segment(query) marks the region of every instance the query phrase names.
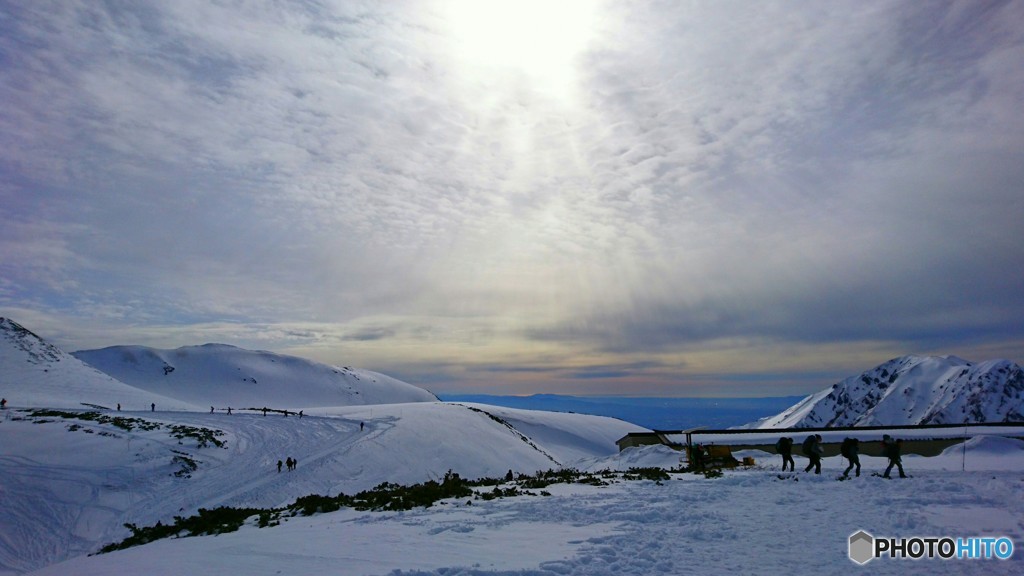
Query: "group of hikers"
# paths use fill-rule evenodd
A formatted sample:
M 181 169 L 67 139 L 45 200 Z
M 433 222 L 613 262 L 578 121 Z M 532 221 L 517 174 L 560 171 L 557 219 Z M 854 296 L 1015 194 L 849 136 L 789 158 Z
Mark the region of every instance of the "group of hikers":
M 886 433 L 882 440 L 882 453 L 888 460 L 888 465 L 883 475 L 884 478 L 890 478 L 890 474 L 893 467 L 897 467 L 901 478 L 907 477 L 903 468 L 901 459 L 902 445 L 902 439 L 894 439 Z M 811 434 L 803 442 L 801 448 L 803 455 L 807 457 L 809 461 L 804 471 L 809 472 L 813 469 L 817 475 L 821 473 L 821 459 L 824 453 L 821 434 Z M 859 439 L 846 437 L 840 446 L 840 455 L 850 463 L 842 474 L 844 478 L 849 477 L 850 471 L 855 469 L 855 475 L 860 477 L 861 465 L 859 458 Z M 783 458 L 783 471 L 787 471 L 787 465 L 790 471 L 795 471 L 795 463 L 792 456 L 793 438 L 783 436 L 776 444 L 776 450 Z
M 296 469 L 297 465 L 297 460 L 290 457 L 288 457 L 285 462 L 288 471 L 292 471 Z M 280 474 L 282 467 L 282 461 L 278 459 L 277 464 L 277 470 Z

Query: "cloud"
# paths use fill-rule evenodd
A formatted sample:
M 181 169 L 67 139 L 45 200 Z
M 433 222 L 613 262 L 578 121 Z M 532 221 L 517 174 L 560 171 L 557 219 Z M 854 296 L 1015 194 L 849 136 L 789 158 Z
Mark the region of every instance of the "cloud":
M 546 377 L 609 382 L 646 377 L 655 386 L 758 363 L 779 374 L 769 355 L 789 346 L 802 350 L 789 367 L 794 374 L 824 373 L 812 355 L 827 354 L 835 366 L 864 361 L 885 360 L 901 351 L 966 347 L 1014 352 L 1024 307 L 1022 166 L 1024 11 L 1019 4 L 847 2 L 795 8 L 791 3 L 673 5 L 611 1 L 592 6 L 556 62 L 571 71 L 557 79 L 512 44 L 492 66 L 465 50 L 488 37 L 459 32 L 446 3 L 414 2 L 372 6 L 325 2 L 221 4 L 190 0 L 167 3 L 34 2 L 0 9 L 0 165 L 0 273 L 0 307 L 77 325 L 76 343 L 99 337 L 90 322 L 132 342 L 232 338 L 348 363 L 361 359 L 426 378 L 465 382 L 488 375 L 512 386 L 544 386 Z

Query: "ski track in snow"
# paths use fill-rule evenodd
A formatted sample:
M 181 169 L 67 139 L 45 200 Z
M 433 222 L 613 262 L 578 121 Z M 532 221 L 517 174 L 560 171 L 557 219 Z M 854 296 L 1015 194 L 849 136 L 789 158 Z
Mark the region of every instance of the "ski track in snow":
M 176 413 L 171 421 L 162 413 L 120 413 L 127 417 L 139 417 L 166 425 L 159 431 L 119 431 L 113 436 L 99 439 L 96 433 L 89 435 L 105 450 L 96 456 L 98 463 L 87 467 L 46 463 L 23 455 L 0 456 L 4 476 L 0 488 L 0 572 L 20 572 L 67 557 L 95 552 L 98 542 L 113 542 L 125 536 L 124 522 L 145 525 L 193 514 L 199 509 L 223 506 L 276 506 L 290 503 L 300 494 L 338 492 L 334 475 L 321 470 L 326 466 L 337 472 L 337 459 L 355 443 L 370 441 L 390 426 L 384 418 L 377 419 L 361 433 L 359 423 L 337 418 L 291 418 L 293 425 L 269 421 L 275 416 Z M 167 432 L 172 423 L 224 430 L 227 448 L 196 448 L 195 441 L 174 439 Z M 189 479 L 173 478 L 175 467 L 169 464 L 175 455 L 187 455 L 199 464 Z M 74 423 L 84 430 L 110 430 L 87 421 L 61 420 L 35 425 L 65 427 Z M 102 465 L 108 453 L 123 457 L 124 452 L 130 453 L 133 465 Z M 300 461 L 296 470 L 277 472 L 275 452 L 282 461 L 291 456 Z M 86 440 L 81 431 L 66 432 L 68 440 Z M 363 434 L 354 443 L 338 441 L 352 434 Z M 163 473 L 142 476 L 141 470 L 166 469 Z

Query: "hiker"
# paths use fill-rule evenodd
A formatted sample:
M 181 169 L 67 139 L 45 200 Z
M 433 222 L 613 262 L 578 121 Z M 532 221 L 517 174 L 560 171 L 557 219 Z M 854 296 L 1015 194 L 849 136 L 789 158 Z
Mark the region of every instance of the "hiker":
M 282 462 L 283 461 L 279 460 L 277 462 L 277 469 L 278 473 L 280 473 L 282 468 Z
M 510 482 L 514 480 L 514 477 L 513 472 L 510 468 L 505 476 L 505 478 L 506 482 Z
M 232 414 L 232 408 L 229 406 L 227 409 L 227 414 L 230 415 Z
M 0 398 L 0 409 L 5 409 L 7 403 L 6 398 L 2 398 L 1 400 Z
M 155 403 L 151 403 L 151 412 L 155 412 Z
M 213 414 L 214 412 L 214 408 L 212 405 L 210 408 L 210 414 Z
M 777 453 L 783 457 L 783 465 L 782 470 L 787 471 L 787 464 L 788 462 L 790 471 L 795 471 L 795 463 L 792 457 L 792 451 L 793 439 L 790 437 L 782 437 L 776 444 Z
M 118 412 L 121 411 L 121 405 L 122 404 L 118 403 L 116 408 Z
M 849 461 L 849 465 L 843 473 L 843 477 L 848 477 L 850 470 L 856 467 L 855 475 L 859 478 L 861 467 L 859 456 L 859 440 L 855 438 L 845 438 L 840 448 L 841 456 Z
M 267 407 L 263 407 L 262 412 L 263 412 L 263 416 L 266 417 L 268 409 Z
M 822 438 L 820 434 L 812 434 L 802 443 L 802 450 L 804 454 L 809 459 L 809 463 L 804 471 L 809 472 L 813 467 L 815 470 L 815 474 L 820 474 L 821 470 L 821 457 L 824 451 L 821 442 Z
M 301 419 L 303 416 L 303 410 L 300 410 L 298 414 L 299 418 Z
M 362 432 L 364 428 L 364 423 L 362 422 L 360 422 L 360 431 Z
M 901 459 L 902 443 L 902 439 L 894 440 L 890 436 L 886 435 L 883 439 L 883 453 L 889 459 L 889 463 L 883 475 L 884 478 L 890 478 L 890 472 L 895 465 L 899 469 L 900 478 L 907 478 L 902 465 Z
M 293 470 L 297 469 L 297 459 L 292 458 L 292 468 Z
M 286 462 L 287 470 L 290 471 L 292 470 L 292 461 L 291 457 L 286 458 Z

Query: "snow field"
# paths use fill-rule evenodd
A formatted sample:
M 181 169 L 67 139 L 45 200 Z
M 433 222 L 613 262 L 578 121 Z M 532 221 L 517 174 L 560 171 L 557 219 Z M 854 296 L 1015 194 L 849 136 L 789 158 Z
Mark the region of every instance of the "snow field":
M 162 429 L 124 431 L 88 421 L 51 419 L 37 424 L 10 408 L 0 421 L 0 529 L 0 574 L 249 574 L 332 573 L 358 575 L 620 575 L 706 573 L 846 574 L 861 569 L 847 558 L 847 537 L 860 528 L 878 536 L 1009 536 L 1019 551 L 1008 561 L 875 560 L 866 568 L 881 574 L 1018 574 L 1024 564 L 1024 507 L 1019 496 L 1024 476 L 1024 441 L 983 435 L 956 446 L 935 457 L 904 456 L 908 480 L 878 478 L 886 459 L 862 456 L 862 477 L 836 481 L 845 465 L 837 456 L 823 460 L 823 474 L 780 473 L 781 457 L 758 451 L 737 451 L 736 457 L 753 456 L 756 467 L 726 471 L 721 478 L 675 473 L 668 482 L 622 481 L 606 486 L 554 485 L 526 496 L 488 501 L 462 499 L 404 512 L 361 512 L 350 510 L 288 520 L 275 527 L 257 529 L 255 519 L 236 533 L 161 541 L 100 556 L 83 556 L 128 535 L 124 522 L 145 526 L 221 505 L 279 507 L 307 494 L 355 493 L 384 481 L 408 484 L 439 478 L 450 469 L 468 478 L 569 467 L 593 471 L 655 466 L 670 469 L 680 465 L 681 453 L 660 445 L 618 452 L 613 440 L 640 428 L 610 418 L 445 403 L 441 402 L 308 409 L 304 418 L 246 413 L 162 412 L 120 413 L 162 424 Z M 227 448 L 199 448 L 193 439 L 178 440 L 167 433 L 171 424 L 220 429 Z M 174 476 L 180 454 L 199 464 L 186 478 Z M 276 472 L 276 461 L 291 456 L 300 462 L 295 472 Z M 796 455 L 798 471 L 807 461 Z
M 589 435 L 594 424 L 607 430 L 571 449 L 554 443 L 549 450 L 479 411 L 450 403 L 420 403 L 310 409 L 324 416 L 287 417 L 277 414 L 181 412 L 105 412 L 109 415 L 140 419 L 161 425 L 161 430 L 124 430 L 97 422 L 56 418 L 31 419 L 22 410 L 6 409 L 0 421 L 0 464 L 5 472 L 0 478 L 0 573 L 20 573 L 87 552 L 130 535 L 123 523 L 146 526 L 220 506 L 277 508 L 308 494 L 353 494 L 385 482 L 412 484 L 440 478 L 450 469 L 468 478 L 503 476 L 508 469 L 530 473 L 562 466 L 566 455 L 595 457 L 616 451 L 613 438 L 641 428 L 609 418 L 540 413 L 523 416 L 539 427 L 546 421 L 550 437 L 569 438 Z M 178 440 L 169 434 L 171 424 L 222 430 L 226 448 L 199 448 L 193 439 Z M 291 457 L 299 460 L 297 470 L 277 472 L 276 462 Z M 189 459 L 198 466 L 185 477 L 175 476 Z
M 96 557 L 80 558 L 41 570 L 37 574 L 107 575 L 113 571 L 154 574 L 234 574 L 339 573 L 355 575 L 416 574 L 436 576 L 499 574 L 540 575 L 630 575 L 708 573 L 848 574 L 861 569 L 847 558 L 847 537 L 861 528 L 879 536 L 1006 535 L 1019 547 L 1024 533 L 1024 506 L 1017 497 L 1021 476 L 983 472 L 951 473 L 928 470 L 914 473 L 913 480 L 885 480 L 867 475 L 839 483 L 830 475 L 780 474 L 772 465 L 731 471 L 716 479 L 681 473 L 660 484 L 650 481 L 620 482 L 609 486 L 561 485 L 548 487 L 551 496 L 528 496 L 490 501 L 448 501 L 430 508 L 398 513 L 372 513 L 348 511 L 290 520 L 278 527 L 261 529 L 249 526 L 235 533 L 211 537 L 168 540 Z M 868 566 L 873 574 L 1018 574 L 1023 565 L 1021 551 L 1008 561 L 874 560 Z

